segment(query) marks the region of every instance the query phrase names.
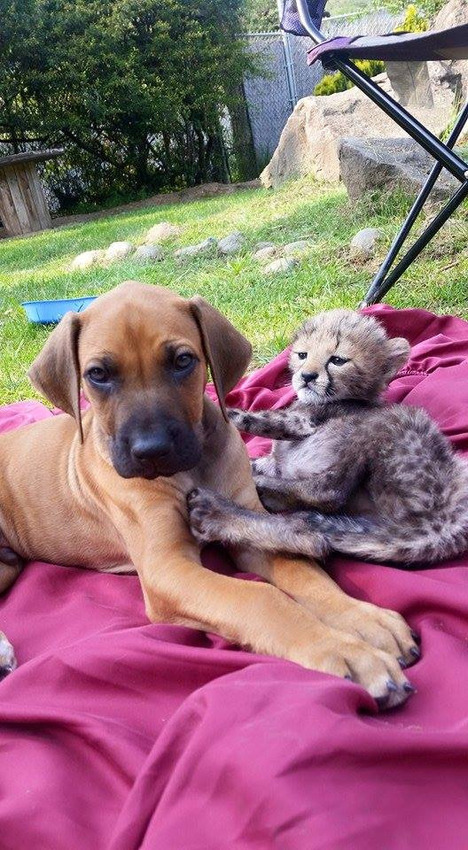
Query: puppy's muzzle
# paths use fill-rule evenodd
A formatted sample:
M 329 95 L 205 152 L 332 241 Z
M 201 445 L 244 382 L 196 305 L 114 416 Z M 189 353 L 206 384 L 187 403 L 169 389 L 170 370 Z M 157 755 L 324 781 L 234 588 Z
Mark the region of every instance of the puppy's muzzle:
M 200 441 L 192 426 L 182 421 L 169 417 L 165 417 L 150 423 L 141 423 L 134 419 L 126 423 L 111 442 L 111 452 L 112 462 L 118 474 L 125 478 L 142 477 L 150 480 L 160 476 L 168 476 L 193 468 L 200 461 L 202 450 Z

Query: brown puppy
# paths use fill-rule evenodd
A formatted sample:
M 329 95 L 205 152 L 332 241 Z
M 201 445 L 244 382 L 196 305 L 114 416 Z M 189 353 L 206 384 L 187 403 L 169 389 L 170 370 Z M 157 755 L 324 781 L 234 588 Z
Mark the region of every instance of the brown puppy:
M 30 371 L 31 381 L 48 399 L 67 413 L 0 436 L 0 542 L 26 558 L 112 571 L 135 569 L 140 577 L 148 619 L 205 628 L 258 652 L 279 656 L 310 668 L 353 678 L 386 706 L 401 703 L 412 689 L 400 667 L 410 664 L 418 652 L 410 631 L 399 615 L 347 597 L 318 566 L 304 560 L 266 555 L 255 550 L 239 549 L 234 553 L 239 568 L 260 574 L 272 584 L 245 582 L 213 573 L 201 566 L 199 548 L 188 527 L 186 497 L 193 487 L 208 486 L 248 508 L 263 511 L 255 490 L 245 449 L 236 428 L 225 417 L 223 398 L 244 372 L 250 356 L 250 345 L 225 318 L 201 298 L 186 300 L 165 289 L 128 281 L 95 301 L 83 314 L 67 314 L 52 334 Z M 208 364 L 219 396 L 221 410 L 204 395 Z M 0 585 L 7 586 L 18 572 L 9 562 L 0 567 Z M 81 386 L 92 407 L 81 415 L 79 394 Z

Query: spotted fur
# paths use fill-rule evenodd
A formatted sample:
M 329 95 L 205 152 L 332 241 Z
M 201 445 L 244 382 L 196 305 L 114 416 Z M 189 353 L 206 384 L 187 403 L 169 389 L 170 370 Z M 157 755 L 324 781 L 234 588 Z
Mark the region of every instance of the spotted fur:
M 423 410 L 403 405 L 387 404 L 380 399 L 383 390 L 408 357 L 409 345 L 405 339 L 389 339 L 376 319 L 346 310 L 333 310 L 309 319 L 293 338 L 290 360 L 292 383 L 299 400 L 289 409 L 254 413 L 231 410 L 228 415 L 241 431 L 274 439 L 271 454 L 253 462 L 253 472 L 262 501 L 271 514 L 260 519 L 254 513 L 238 515 L 234 503 L 225 503 L 215 511 L 216 497 L 200 494 L 192 509 L 192 522 L 203 539 L 225 540 L 227 525 L 231 542 L 265 545 L 268 537 L 268 548 L 320 556 L 328 548 L 365 559 L 406 564 L 431 563 L 456 556 L 468 548 L 468 465 L 454 453 L 447 439 Z

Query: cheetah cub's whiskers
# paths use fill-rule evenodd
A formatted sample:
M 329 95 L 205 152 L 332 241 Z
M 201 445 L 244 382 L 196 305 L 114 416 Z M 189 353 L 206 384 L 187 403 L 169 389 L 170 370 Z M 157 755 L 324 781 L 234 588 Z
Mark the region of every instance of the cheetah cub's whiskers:
M 262 502 L 270 513 L 262 515 L 244 510 L 204 489 L 191 495 L 190 508 L 192 530 L 202 540 L 216 540 L 321 557 L 330 549 L 369 560 L 411 564 L 435 562 L 461 554 L 468 546 L 468 465 L 453 451 L 447 439 L 423 410 L 384 402 L 380 396 L 409 355 L 409 344 L 404 338 L 390 339 L 376 319 L 348 310 L 333 310 L 309 319 L 294 335 L 289 363 L 297 401 L 288 409 L 255 413 L 230 410 L 229 417 L 241 431 L 274 439 L 271 454 L 252 462 L 253 473 Z

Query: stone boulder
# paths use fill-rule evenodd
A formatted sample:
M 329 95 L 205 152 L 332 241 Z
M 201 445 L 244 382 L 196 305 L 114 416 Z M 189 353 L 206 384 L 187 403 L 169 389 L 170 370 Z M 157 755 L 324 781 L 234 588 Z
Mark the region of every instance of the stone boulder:
M 177 237 L 182 233 L 182 229 L 180 226 L 172 224 L 171 222 L 163 221 L 153 226 L 146 235 L 146 242 L 150 244 L 159 243 L 163 241 Z
M 209 237 L 201 242 L 194 245 L 187 246 L 179 249 L 174 252 L 174 258 L 182 262 L 189 260 L 195 257 L 208 256 L 213 256 L 218 245 L 218 240 L 213 237 Z
M 134 252 L 134 248 L 131 242 L 127 241 L 117 241 L 110 244 L 105 254 L 106 261 L 111 262 L 119 261 L 127 258 Z
M 291 257 L 287 258 L 280 258 L 275 260 L 265 267 L 263 271 L 265 275 L 272 275 L 277 274 L 284 273 L 289 271 L 297 265 L 297 260 Z
M 373 258 L 376 252 L 379 241 L 381 241 L 384 235 L 380 229 L 376 228 L 364 228 L 354 235 L 350 243 L 350 254 L 351 258 L 361 259 L 365 260 Z
M 300 255 L 308 251 L 311 247 L 310 241 L 306 240 L 296 240 L 296 241 L 285 244 L 282 249 L 283 256 L 295 256 Z
M 407 137 L 396 139 L 369 139 L 347 138 L 342 139 L 339 146 L 339 154 L 340 174 L 351 200 L 356 200 L 367 192 L 380 188 L 391 190 L 398 186 L 414 196 L 421 188 L 435 160 L 415 142 Z M 448 197 L 460 183 L 444 170 L 434 187 L 432 197 L 438 199 Z
M 358 89 L 354 87 L 346 91 L 320 97 L 312 96 L 299 101 L 285 126 L 278 146 L 270 162 L 261 175 L 263 185 L 269 188 L 276 187 L 290 179 L 310 174 L 320 179 L 338 181 L 340 177 L 339 151 L 341 137 L 368 138 L 395 138 L 406 136 L 398 125 L 389 118 Z M 434 91 L 434 108 L 415 108 L 414 113 L 429 129 L 438 134 L 446 127 L 452 116 L 452 95 L 448 96 L 445 89 L 437 86 Z M 385 90 L 392 93 L 387 74 L 381 74 L 373 79 Z
M 70 266 L 71 270 L 86 270 L 102 261 L 105 255 L 105 251 L 101 249 L 84 251 L 75 257 Z
M 428 63 L 432 80 L 448 89 L 454 94 L 459 96 L 462 104 L 466 101 L 468 94 L 468 60 L 447 60 L 442 62 L 432 62 Z M 432 28 L 438 30 L 451 28 L 459 25 L 468 24 L 468 0 L 450 0 L 437 15 Z
M 269 260 L 275 256 L 277 252 L 276 246 L 272 244 L 273 245 L 267 245 L 255 251 L 253 255 L 254 259 L 259 261 L 264 262 Z
M 245 244 L 245 238 L 241 231 L 235 231 L 218 241 L 218 253 L 221 255 L 230 255 L 235 254 L 242 250 Z
M 164 254 L 163 250 L 159 244 L 148 244 L 146 245 L 142 245 L 137 248 L 132 258 L 136 262 L 143 264 L 150 264 L 164 260 Z

